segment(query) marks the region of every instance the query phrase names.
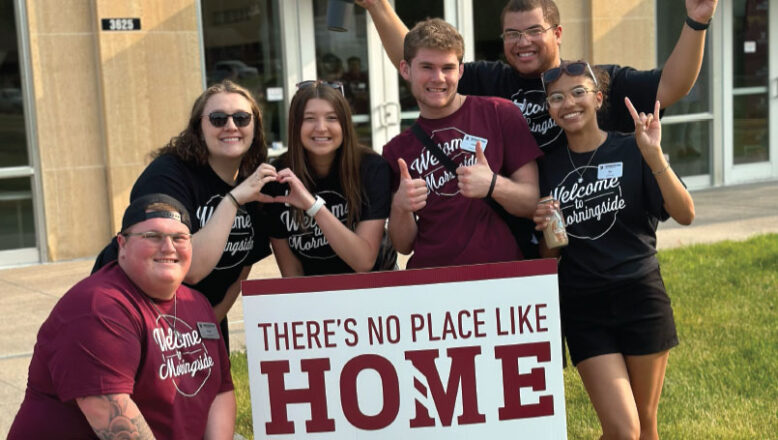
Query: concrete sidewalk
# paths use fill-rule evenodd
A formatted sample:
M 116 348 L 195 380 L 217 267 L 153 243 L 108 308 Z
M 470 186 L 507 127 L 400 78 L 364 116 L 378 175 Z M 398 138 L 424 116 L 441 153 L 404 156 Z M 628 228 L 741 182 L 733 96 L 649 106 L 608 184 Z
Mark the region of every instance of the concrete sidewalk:
M 91 259 L 45 264 L 0 270 L 0 309 L 4 313 L 0 326 L 0 438 L 4 438 L 23 398 L 26 385 L 28 367 L 38 329 L 58 299 L 75 283 L 88 275 L 93 263 Z M 661 225 L 658 232 L 659 249 L 664 249 L 692 244 L 714 242 L 724 240 L 743 240 L 751 236 L 766 233 L 778 233 L 778 182 L 763 183 L 697 191 L 692 194 L 695 200 L 696 218 L 692 227 L 682 227 L 671 220 Z M 242 349 L 244 345 L 242 305 L 240 299 L 229 313 L 231 342 L 234 349 Z M 251 279 L 279 277 L 275 261 L 272 256 L 255 265 L 250 275 Z

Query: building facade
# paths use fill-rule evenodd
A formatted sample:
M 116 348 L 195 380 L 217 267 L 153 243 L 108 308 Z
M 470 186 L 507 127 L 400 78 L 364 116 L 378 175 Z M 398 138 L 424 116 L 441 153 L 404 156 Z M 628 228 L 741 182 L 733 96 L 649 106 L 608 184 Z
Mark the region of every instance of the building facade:
M 271 154 L 283 152 L 288 104 L 298 81 L 317 78 L 343 81 L 361 141 L 377 150 L 414 120 L 418 113 L 411 94 L 384 53 L 377 34 L 364 10 L 356 6 L 346 21 L 347 32 L 329 32 L 326 25 L 326 0 L 0 0 L 0 229 L 0 266 L 88 257 L 97 253 L 117 230 L 134 181 L 149 160 L 148 155 L 184 128 L 193 99 L 209 84 L 229 77 L 252 90 L 261 102 Z M 778 179 L 778 49 L 778 18 L 778 5 L 767 0 L 720 0 L 708 37 L 701 77 L 689 95 L 664 113 L 663 145 L 674 167 L 692 189 Z M 678 38 L 685 16 L 684 3 L 676 0 L 558 0 L 563 25 L 562 58 L 628 65 L 643 69 L 663 65 Z M 429 16 L 441 16 L 458 28 L 466 40 L 466 60 L 500 58 L 502 50 L 499 16 L 505 0 L 393 0 L 396 9 L 408 26 Z

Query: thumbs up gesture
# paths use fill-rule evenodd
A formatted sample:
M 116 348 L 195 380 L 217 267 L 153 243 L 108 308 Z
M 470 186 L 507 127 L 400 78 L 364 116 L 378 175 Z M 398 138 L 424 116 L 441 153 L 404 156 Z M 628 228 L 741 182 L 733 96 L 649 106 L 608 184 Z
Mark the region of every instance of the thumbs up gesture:
M 393 198 L 392 209 L 398 209 L 408 212 L 414 212 L 420 210 L 426 205 L 427 193 L 428 193 L 425 181 L 419 178 L 413 179 L 410 174 L 406 163 L 402 158 L 398 158 L 398 164 L 400 175 L 400 181 L 398 189 Z
M 461 194 L 466 197 L 473 198 L 482 198 L 487 195 L 491 182 L 494 173 L 489 166 L 479 140 L 476 144 L 476 149 L 475 154 L 476 162 L 472 165 L 466 167 L 462 166 L 457 169 L 458 186 Z

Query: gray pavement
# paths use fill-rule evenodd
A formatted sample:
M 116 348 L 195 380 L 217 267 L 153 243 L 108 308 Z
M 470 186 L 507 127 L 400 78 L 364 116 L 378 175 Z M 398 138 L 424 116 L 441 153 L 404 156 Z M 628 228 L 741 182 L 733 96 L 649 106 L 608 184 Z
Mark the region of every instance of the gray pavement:
M 4 438 L 23 398 L 26 385 L 28 367 L 38 329 L 58 299 L 75 283 L 88 275 L 93 263 L 92 258 L 86 259 L 5 269 L 0 270 L 0 308 L 4 316 L 0 323 L 0 438 Z M 696 210 L 696 218 L 692 226 L 684 227 L 671 220 L 660 225 L 658 233 L 658 248 L 663 249 L 692 244 L 713 242 L 725 240 L 744 240 L 751 236 L 766 233 L 778 233 L 778 181 L 703 190 L 693 192 Z M 231 341 L 234 349 L 244 349 L 242 305 L 240 299 L 229 313 Z M 279 277 L 275 261 L 272 256 L 255 265 L 250 274 L 251 279 Z

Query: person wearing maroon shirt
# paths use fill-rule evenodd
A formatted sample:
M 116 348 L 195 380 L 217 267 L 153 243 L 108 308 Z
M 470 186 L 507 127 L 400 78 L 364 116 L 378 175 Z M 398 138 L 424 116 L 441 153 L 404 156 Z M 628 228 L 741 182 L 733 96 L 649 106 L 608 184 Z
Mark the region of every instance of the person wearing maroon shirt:
M 448 171 L 409 129 L 392 139 L 383 149 L 383 155 L 393 170 L 393 196 L 388 227 L 393 244 L 400 253 L 414 252 L 406 267 L 414 268 L 474 264 L 519 260 L 524 257 L 508 225 L 498 213 L 484 198 L 490 198 L 511 215 L 528 218 L 532 215 L 539 196 L 536 158 L 542 154 L 533 138 L 519 109 L 508 101 L 500 98 L 467 96 L 457 93 L 457 84 L 462 74 L 463 39 L 451 25 L 440 19 L 429 19 L 416 25 L 405 38 L 404 58 L 400 65 L 401 74 L 409 84 L 420 109 L 417 124 L 457 167 L 456 174 Z
M 151 194 L 136 199 L 125 211 L 121 231 L 118 235 L 119 258 L 77 284 L 62 297 L 40 329 L 30 365 L 25 397 L 10 430 L 9 439 L 77 438 L 190 439 L 233 439 L 236 407 L 229 361 L 212 307 L 204 295 L 181 284 L 191 264 L 191 222 L 186 209 L 176 200 L 164 194 Z

